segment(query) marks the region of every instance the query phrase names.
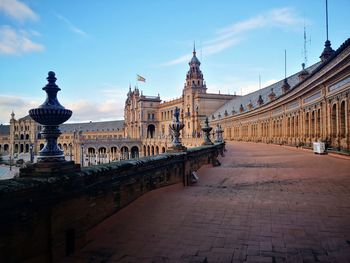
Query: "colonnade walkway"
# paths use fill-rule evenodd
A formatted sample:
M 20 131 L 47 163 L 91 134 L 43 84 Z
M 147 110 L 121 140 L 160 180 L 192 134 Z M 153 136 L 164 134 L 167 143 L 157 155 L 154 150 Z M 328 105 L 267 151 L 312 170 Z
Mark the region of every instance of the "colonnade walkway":
M 180 184 L 156 190 L 146 194 L 90 231 L 88 235 L 89 242 L 87 246 L 70 258 L 66 258 L 66 262 L 232 262 L 350 262 L 350 160 L 341 159 L 326 155 L 316 155 L 311 152 L 275 145 L 235 142 L 228 142 L 225 157 L 221 158 L 222 166 L 218 167 L 205 166 L 198 171 L 199 180 L 196 185 L 185 188 Z

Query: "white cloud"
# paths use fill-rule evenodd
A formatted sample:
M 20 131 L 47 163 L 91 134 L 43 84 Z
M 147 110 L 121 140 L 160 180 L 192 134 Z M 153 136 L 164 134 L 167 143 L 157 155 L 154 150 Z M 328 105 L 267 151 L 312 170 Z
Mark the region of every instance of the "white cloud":
M 86 100 L 81 100 L 73 102 L 69 102 L 65 103 L 65 107 L 73 111 L 73 115 L 69 122 L 74 122 L 97 121 L 122 119 L 123 119 L 124 113 L 124 107 L 121 103 L 116 100 L 112 99 L 107 99 L 100 102 L 93 102 Z
M 298 16 L 294 10 L 290 8 L 280 8 L 278 9 L 274 9 L 267 12 L 245 20 L 237 22 L 225 27 L 218 30 L 215 37 L 204 42 L 203 45 L 203 54 L 206 56 L 218 53 L 223 51 L 233 46 L 238 44 L 244 40 L 245 34 L 251 31 L 268 27 L 288 28 L 300 25 L 304 23 L 304 20 Z M 164 64 L 167 65 L 173 65 L 177 64 L 182 63 L 189 60 L 191 56 L 189 55 L 184 55 L 169 61 Z
M 0 123 L 8 123 L 10 119 L 10 115 L 13 110 L 16 115 L 16 118 L 20 118 L 25 116 L 28 115 L 28 110 L 39 105 L 39 100 L 38 100 L 31 98 L 24 98 L 16 96 L 8 95 L 0 95 Z
M 38 19 L 38 15 L 31 9 L 25 4 L 19 1 L 15 0 L 0 0 L 0 11 L 13 18 L 17 20 L 22 22 L 26 20 L 36 20 Z
M 214 83 L 209 86 L 208 87 L 208 92 L 213 93 L 217 93 L 226 94 L 228 93 L 232 95 L 236 94 L 237 95 L 245 95 L 253 92 L 259 90 L 259 85 L 258 81 L 249 81 L 243 80 L 239 78 L 232 78 L 231 80 L 223 83 Z M 264 88 L 279 81 L 280 80 L 272 79 L 268 79 L 270 80 L 263 81 L 261 84 L 261 88 Z M 230 83 L 235 83 L 233 84 L 228 84 Z
M 25 53 L 43 51 L 45 47 L 41 44 L 33 42 L 30 38 L 30 34 L 24 30 L 18 30 L 13 28 L 9 26 L 0 26 L 0 54 L 13 55 L 17 55 Z
M 71 31 L 79 35 L 84 36 L 84 37 L 88 35 L 87 33 L 76 26 L 68 19 L 62 15 L 60 14 L 56 14 L 56 17 L 65 23 Z
M 78 101 L 69 101 L 65 100 L 62 104 L 67 108 L 73 111 L 73 116 L 67 121 L 72 122 L 99 121 L 110 120 L 123 119 L 124 113 L 124 107 L 123 100 L 112 97 L 106 95 L 101 97 L 101 101 L 90 101 L 86 99 L 76 100 Z M 29 110 L 37 107 L 43 103 L 44 99 L 43 97 L 35 98 L 31 98 L 12 95 L 0 95 L 0 123 L 9 123 L 11 111 L 14 111 L 16 119 L 21 118 L 27 115 Z

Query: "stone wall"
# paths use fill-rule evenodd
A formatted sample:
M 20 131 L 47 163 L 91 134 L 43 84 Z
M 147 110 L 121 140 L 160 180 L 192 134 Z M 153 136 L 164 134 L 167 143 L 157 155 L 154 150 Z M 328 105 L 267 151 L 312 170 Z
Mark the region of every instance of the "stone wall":
M 146 157 L 136 160 L 129 160 L 85 168 L 81 172 L 51 177 L 42 177 L 22 178 L 0 181 L 0 262 L 54 262 L 82 247 L 86 241 L 85 236 L 87 231 L 94 226 L 143 194 L 153 189 L 181 182 L 188 186 L 191 171 L 196 170 L 205 164 L 210 163 L 216 164 L 218 155 L 223 153 L 224 144 L 215 144 L 217 145 L 193 148 L 184 153 L 164 154 L 152 157 Z

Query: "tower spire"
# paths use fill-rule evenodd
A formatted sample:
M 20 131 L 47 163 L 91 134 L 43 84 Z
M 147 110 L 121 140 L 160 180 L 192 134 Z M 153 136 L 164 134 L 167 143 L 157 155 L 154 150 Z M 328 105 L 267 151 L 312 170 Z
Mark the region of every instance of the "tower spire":
M 328 41 L 329 40 L 328 31 L 328 0 L 326 0 L 326 40 Z
M 287 62 L 286 52 L 286 48 L 284 51 L 284 63 L 285 77 L 283 82 L 282 89 L 283 93 L 287 93 L 289 91 L 290 87 L 290 86 L 287 79 L 287 68 L 286 63 L 287 65 L 286 60 Z
M 329 1 L 325 0 L 326 2 L 326 36 L 325 47 L 320 57 L 321 61 L 324 62 L 330 58 L 333 54 L 335 52 L 332 48 L 331 46 L 331 42 L 329 41 L 328 28 L 328 2 Z
M 193 54 L 195 57 L 196 54 L 195 41 L 193 43 Z

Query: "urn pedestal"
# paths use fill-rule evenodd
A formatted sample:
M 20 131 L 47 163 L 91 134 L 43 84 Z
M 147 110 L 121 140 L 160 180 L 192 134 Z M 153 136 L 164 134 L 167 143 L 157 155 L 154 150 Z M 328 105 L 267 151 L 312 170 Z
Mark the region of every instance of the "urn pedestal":
M 32 119 L 43 126 L 41 133 L 42 136 L 45 140 L 45 144 L 43 148 L 39 153 L 37 159 L 37 163 L 28 165 L 20 170 L 20 177 L 42 175 L 54 175 L 62 173 L 76 172 L 80 170 L 80 166 L 71 161 L 66 161 L 65 158 L 64 153 L 57 144 L 57 140 L 61 133 L 58 126 L 68 120 L 72 116 L 72 111 L 63 107 L 59 102 L 57 98 L 57 92 L 61 90 L 56 84 L 55 72 L 50 71 L 47 78 L 48 84 L 42 89 L 47 93 L 47 97 L 44 103 L 37 108 L 29 110 L 29 114 Z

